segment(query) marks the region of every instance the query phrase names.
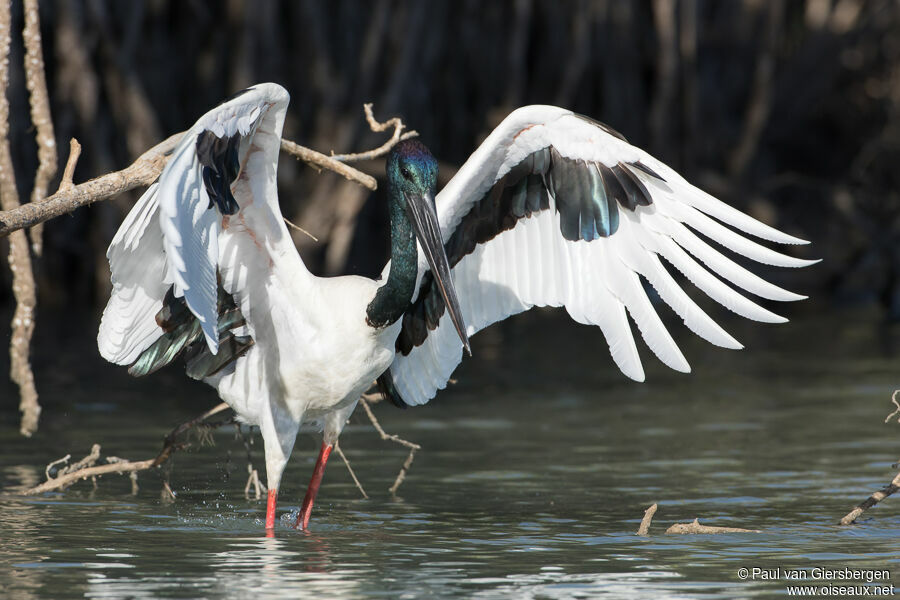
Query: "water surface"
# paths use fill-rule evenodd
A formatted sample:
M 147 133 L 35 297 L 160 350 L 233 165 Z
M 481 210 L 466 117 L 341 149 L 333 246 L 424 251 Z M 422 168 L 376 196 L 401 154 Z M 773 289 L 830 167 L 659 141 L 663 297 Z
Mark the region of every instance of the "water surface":
M 177 454 L 165 473 L 178 497 L 171 503 L 160 498 L 162 473 L 141 473 L 136 496 L 127 478 L 111 477 L 31 499 L 14 494 L 16 488 L 41 482 L 45 464 L 69 452 L 80 458 L 97 441 L 106 453 L 138 459 L 154 456 L 167 430 L 216 402 L 211 390 L 187 380 L 174 369 L 144 380 L 134 380 L 96 358 L 89 329 L 73 326 L 50 354 L 40 338 L 35 366 L 46 409 L 40 434 L 30 441 L 18 437 L 8 401 L 0 423 L 0 562 L 0 585 L 8 598 L 243 598 L 262 593 L 266 598 L 584 598 L 602 596 L 727 598 L 786 594 L 787 580 L 740 579 L 738 569 L 755 567 L 884 569 L 900 573 L 896 536 L 900 523 L 900 498 L 890 498 L 850 528 L 835 525 L 843 513 L 894 477 L 900 425 L 884 425 L 891 393 L 899 384 L 891 334 L 874 316 L 843 313 L 798 315 L 790 324 L 773 327 L 725 319 L 727 326 L 748 348 L 741 352 L 723 352 L 672 327 L 695 373 L 687 376 L 669 371 L 642 349 L 649 383 L 632 384 L 613 368 L 600 333 L 539 312 L 475 337 L 475 357 L 457 372 L 458 382 L 426 407 L 403 411 L 379 404 L 375 411 L 388 431 L 423 445 L 397 498 L 387 492 L 407 450 L 380 439 L 361 411 L 354 415 L 341 442 L 371 499 L 363 500 L 337 456 L 330 463 L 308 533 L 291 529 L 320 442 L 313 433 L 300 436 L 280 494 L 283 517 L 272 540 L 262 536 L 263 501 L 243 497 L 248 452 L 231 425 L 216 431 L 213 444 Z M 706 524 L 761 529 L 761 534 L 665 536 L 668 525 L 698 518 Z M 655 501 L 660 506 L 649 537 L 634 536 L 644 509 Z M 259 439 L 250 449 L 253 462 L 262 467 Z M 0 386 L 0 395 L 12 397 L 13 388 Z M 842 584 L 829 578 L 811 584 Z

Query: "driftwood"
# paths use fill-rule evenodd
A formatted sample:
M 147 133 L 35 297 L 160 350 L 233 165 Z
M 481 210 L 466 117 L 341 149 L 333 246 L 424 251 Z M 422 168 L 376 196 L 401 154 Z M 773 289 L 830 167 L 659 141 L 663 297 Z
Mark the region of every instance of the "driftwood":
M 687 523 L 677 523 L 670 526 L 665 532 L 667 534 L 709 534 L 732 533 L 762 533 L 758 530 L 729 527 L 709 526 L 700 524 L 699 519 L 695 518 L 693 522 Z M 656 502 L 646 509 L 638 529 L 635 535 L 647 537 L 652 520 L 658 509 L 658 504 Z
M 682 523 L 674 524 L 666 530 L 666 534 L 709 534 L 732 533 L 761 533 L 761 531 L 757 530 L 729 527 L 724 527 L 701 525 L 696 517 L 692 523 Z
M 641 536 L 647 536 L 649 532 L 649 528 L 653 518 L 658 508 L 657 502 L 648 507 L 646 510 L 643 517 L 636 535 Z

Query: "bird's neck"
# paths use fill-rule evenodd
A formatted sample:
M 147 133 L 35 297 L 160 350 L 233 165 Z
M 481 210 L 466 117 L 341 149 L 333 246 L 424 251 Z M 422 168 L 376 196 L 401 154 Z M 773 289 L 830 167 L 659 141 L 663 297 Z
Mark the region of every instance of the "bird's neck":
M 414 292 L 418 268 L 416 239 L 410 222 L 403 209 L 402 200 L 391 195 L 390 209 L 391 231 L 391 260 L 389 274 L 385 282 L 377 291 L 374 298 L 367 308 L 367 322 L 372 326 L 378 328 L 386 327 L 401 318 L 408 307 Z

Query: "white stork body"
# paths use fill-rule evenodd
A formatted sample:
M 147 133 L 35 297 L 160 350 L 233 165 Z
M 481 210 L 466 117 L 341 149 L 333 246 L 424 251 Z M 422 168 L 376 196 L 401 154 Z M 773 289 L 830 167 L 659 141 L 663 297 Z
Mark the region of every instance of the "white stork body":
M 270 495 L 266 527 L 274 526 L 274 496 L 301 422 L 318 422 L 324 429 L 325 443 L 303 509 L 305 527 L 328 454 L 359 397 L 375 378 L 394 403 L 423 404 L 445 386 L 472 334 L 490 324 L 534 306 L 564 306 L 575 321 L 601 326 L 616 364 L 631 378 L 642 381 L 643 371 L 627 315 L 631 315 L 648 346 L 665 364 L 685 373 L 689 365 L 657 315 L 640 281 L 642 276 L 695 333 L 724 348 L 741 347 L 686 295 L 660 259 L 664 259 L 715 300 L 751 320 L 778 322 L 784 320 L 744 297 L 721 280 L 771 300 L 794 300 L 802 298 L 762 280 L 694 235 L 692 229 L 737 253 L 767 264 L 795 267 L 811 263 L 780 254 L 742 236 L 742 232 L 785 244 L 805 243 L 746 216 L 685 182 L 677 173 L 621 139 L 607 127 L 558 107 L 536 106 L 515 110 L 484 142 L 439 195 L 433 203 L 437 164 L 421 143 L 402 142 L 388 159 L 388 189 L 391 197 L 392 259 L 379 282 L 360 277 L 318 278 L 309 273 L 291 241 L 277 202 L 276 169 L 288 93 L 276 84 L 262 84 L 244 91 L 202 117 L 183 139 L 157 183 L 137 203 L 108 248 L 114 290 L 101 322 L 98 344 L 103 357 L 145 375 L 184 354 L 189 375 L 212 384 L 243 420 L 259 426 L 264 439 Z

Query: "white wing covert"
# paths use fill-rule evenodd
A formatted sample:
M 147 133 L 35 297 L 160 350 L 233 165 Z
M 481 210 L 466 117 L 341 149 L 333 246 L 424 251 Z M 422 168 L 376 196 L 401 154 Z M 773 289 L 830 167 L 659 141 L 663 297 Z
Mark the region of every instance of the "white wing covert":
M 516 110 L 499 125 L 437 196 L 436 205 L 468 335 L 533 306 L 564 306 L 574 321 L 600 326 L 614 361 L 628 377 L 642 382 L 644 374 L 628 317 L 632 318 L 646 344 L 661 361 L 679 372 L 691 369 L 657 314 L 641 282 L 642 276 L 695 334 L 719 346 L 738 349 L 742 346 L 692 301 L 663 264 L 662 258 L 718 303 L 748 319 L 777 323 L 785 320 L 737 292 L 726 282 L 766 299 L 785 301 L 803 299 L 762 279 L 703 241 L 695 231 L 729 250 L 769 266 L 800 267 L 816 262 L 793 258 L 763 246 L 742 234 L 785 244 L 807 243 L 755 220 L 689 184 L 674 171 L 596 121 L 557 107 L 531 106 Z M 423 404 L 443 388 L 462 357 L 462 347 L 425 263 L 420 259 L 421 284 L 403 320 L 395 359 L 388 374 L 394 393 L 407 404 Z
M 278 204 L 276 174 L 282 127 L 290 95 L 281 86 L 269 83 L 247 88 L 200 118 L 179 143 L 157 182 L 148 189 L 129 214 L 113 240 L 107 253 L 111 267 L 113 291 L 101 322 L 97 343 L 103 356 L 116 364 L 132 364 L 140 375 L 157 369 L 193 343 L 195 358 L 202 353 L 206 362 L 193 375 L 210 375 L 210 358 L 220 354 L 220 364 L 229 353 L 220 353 L 220 343 L 238 344 L 230 352 L 244 351 L 253 341 L 228 333 L 241 327 L 253 334 L 253 310 L 266 310 L 264 296 L 257 307 L 247 300 L 251 293 L 265 296 L 267 278 L 275 261 L 297 261 L 294 267 L 306 271 L 289 237 Z M 208 351 L 198 351 L 202 344 Z

